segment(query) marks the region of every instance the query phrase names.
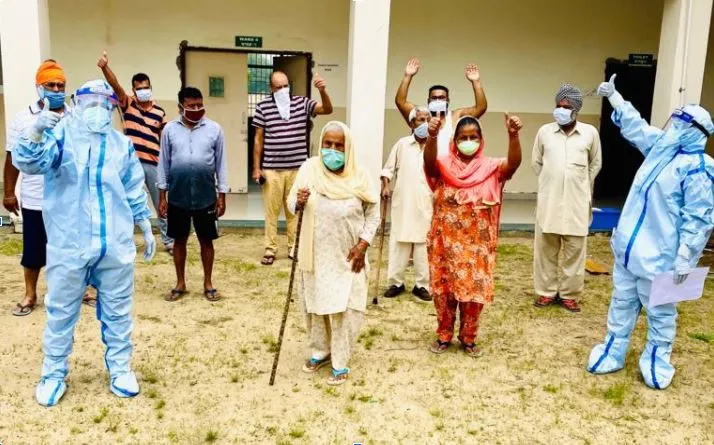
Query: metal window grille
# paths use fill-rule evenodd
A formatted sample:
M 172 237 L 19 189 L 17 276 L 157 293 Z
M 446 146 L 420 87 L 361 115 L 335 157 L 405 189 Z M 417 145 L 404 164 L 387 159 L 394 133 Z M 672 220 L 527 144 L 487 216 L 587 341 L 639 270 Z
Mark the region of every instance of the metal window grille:
M 250 53 L 248 56 L 248 107 L 250 117 L 254 116 L 256 104 L 271 94 L 269 83 L 271 74 L 273 70 L 273 58 L 277 56 L 274 54 Z

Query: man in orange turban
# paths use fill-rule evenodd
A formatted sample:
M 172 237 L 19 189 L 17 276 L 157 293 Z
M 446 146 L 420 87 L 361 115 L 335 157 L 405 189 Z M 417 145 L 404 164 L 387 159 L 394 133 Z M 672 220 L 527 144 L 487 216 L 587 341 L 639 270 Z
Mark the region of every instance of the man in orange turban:
M 4 179 L 5 183 L 3 205 L 10 212 L 16 215 L 21 212 L 23 225 L 23 253 L 21 263 L 24 269 L 25 289 L 24 297 L 13 310 L 13 314 L 17 316 L 29 315 L 34 308 L 37 300 L 37 283 L 41 268 L 45 266 L 46 258 L 46 234 L 42 214 L 42 205 L 44 189 L 44 179 L 42 175 L 22 175 L 20 203 L 15 195 L 16 184 L 19 176 L 19 171 L 12 163 L 12 152 L 20 138 L 26 130 L 34 125 L 40 113 L 47 102 L 51 111 L 63 114 L 67 111 L 65 104 L 66 77 L 63 68 L 54 60 L 48 59 L 39 66 L 36 75 L 36 84 L 39 100 L 31 104 L 17 115 L 11 125 L 7 140 L 7 154 L 4 169 Z M 94 300 L 87 295 L 85 301 Z

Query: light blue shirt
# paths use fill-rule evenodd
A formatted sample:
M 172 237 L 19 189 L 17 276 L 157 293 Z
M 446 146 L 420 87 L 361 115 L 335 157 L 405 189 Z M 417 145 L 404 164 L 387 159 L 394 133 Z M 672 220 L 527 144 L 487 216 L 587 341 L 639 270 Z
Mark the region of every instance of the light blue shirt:
M 179 117 L 167 124 L 162 133 L 158 171 L 158 187 L 162 190 L 168 190 L 168 202 L 185 210 L 199 210 L 212 206 L 216 201 L 216 193 L 227 193 L 229 189 L 227 182 L 227 163 L 224 151 L 224 132 L 218 123 L 204 117 L 194 128 L 187 127 Z

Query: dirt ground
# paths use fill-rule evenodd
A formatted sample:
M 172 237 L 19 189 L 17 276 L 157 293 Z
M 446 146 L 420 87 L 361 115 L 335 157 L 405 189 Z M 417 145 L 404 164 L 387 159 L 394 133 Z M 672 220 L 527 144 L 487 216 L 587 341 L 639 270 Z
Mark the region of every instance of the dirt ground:
M 173 265 L 167 253 L 159 252 L 153 264 L 136 263 L 134 362 L 143 390 L 136 399 L 122 400 L 109 393 L 98 324 L 91 309 L 85 306 L 77 328 L 67 393 L 58 406 L 48 410 L 34 403 L 34 392 L 41 364 L 41 338 L 45 317 L 42 305 L 27 318 L 12 317 L 10 312 L 24 289 L 19 261 L 20 236 L 0 235 L 0 264 L 4 271 L 0 287 L 0 443 L 5 444 L 120 444 L 275 443 L 279 444 L 426 443 L 570 443 L 645 444 L 658 443 L 714 444 L 714 286 L 710 283 L 702 300 L 681 305 L 677 340 L 672 358 L 678 372 L 670 389 L 659 392 L 645 388 L 636 365 L 644 342 L 644 319 L 640 318 L 624 371 L 597 378 L 584 371 L 590 348 L 603 339 L 611 284 L 609 276 L 588 276 L 580 314 L 571 314 L 560 308 L 534 309 L 531 285 L 531 239 L 526 235 L 505 236 L 501 239 L 496 300 L 483 312 L 479 341 L 486 354 L 476 361 L 455 348 L 441 357 L 426 351 L 436 326 L 433 304 L 416 303 L 409 294 L 370 308 L 351 365 L 351 380 L 337 388 L 327 386 L 328 368 L 313 376 L 299 371 L 306 356 L 306 334 L 298 301 L 292 306 L 275 387 L 267 386 L 290 272 L 289 261 L 282 255 L 273 267 L 259 266 L 262 237 L 258 231 L 226 231 L 217 242 L 215 281 L 225 298 L 216 304 L 202 299 L 202 277 L 197 243 L 191 242 L 188 272 L 190 294 L 178 303 L 166 303 L 162 297 L 174 284 Z M 590 237 L 590 256 L 610 265 L 611 259 L 605 236 Z

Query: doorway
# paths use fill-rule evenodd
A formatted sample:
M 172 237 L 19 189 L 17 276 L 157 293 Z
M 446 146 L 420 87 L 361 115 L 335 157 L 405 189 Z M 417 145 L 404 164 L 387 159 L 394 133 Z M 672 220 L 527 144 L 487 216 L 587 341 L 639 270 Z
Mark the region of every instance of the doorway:
M 629 144 L 621 135 L 619 130 L 611 120 L 613 110 L 608 100 L 603 100 L 601 116 L 600 134 L 602 147 L 603 166 L 595 182 L 594 198 L 601 207 L 622 207 L 635 175 L 644 158 L 640 152 Z M 617 74 L 616 84 L 619 92 L 635 106 L 645 120 L 649 122 L 651 117 L 656 71 L 656 61 L 650 66 L 633 66 L 627 61 L 611 58 L 606 61 L 605 76 L 604 80 L 608 80 L 613 74 Z
M 285 51 L 270 51 L 197 47 L 191 47 L 185 41 L 180 44 L 180 52 L 177 62 L 180 72 L 182 86 L 195 86 L 202 91 L 209 117 L 221 125 L 224 131 L 228 166 L 230 193 L 259 192 L 261 187 L 249 180 L 253 165 L 253 147 L 254 131 L 252 123 L 256 105 L 271 94 L 269 83 L 271 71 L 278 69 L 285 72 L 290 80 L 292 94 L 310 97 L 312 76 L 312 53 Z

